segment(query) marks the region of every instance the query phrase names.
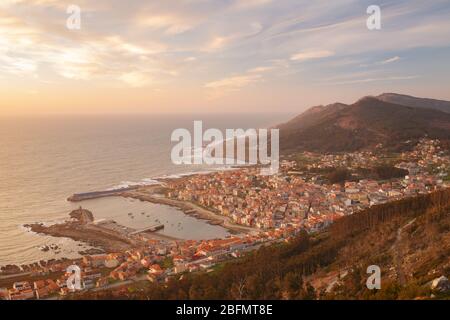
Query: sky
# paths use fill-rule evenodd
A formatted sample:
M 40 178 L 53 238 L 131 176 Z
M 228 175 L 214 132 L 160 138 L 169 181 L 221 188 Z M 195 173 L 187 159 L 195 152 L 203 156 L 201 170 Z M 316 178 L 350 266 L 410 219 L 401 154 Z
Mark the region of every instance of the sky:
M 0 115 L 32 114 L 155 113 L 300 112 L 311 106 L 336 102 L 351 103 L 366 95 L 377 95 L 387 91 L 424 97 L 450 100 L 450 0 L 393 0 L 389 1 L 365 0 L 145 0 L 0 0 Z M 369 30 L 366 25 L 369 5 L 378 5 L 381 9 L 381 30 Z M 68 8 L 71 4 L 81 8 L 81 29 L 67 29 Z

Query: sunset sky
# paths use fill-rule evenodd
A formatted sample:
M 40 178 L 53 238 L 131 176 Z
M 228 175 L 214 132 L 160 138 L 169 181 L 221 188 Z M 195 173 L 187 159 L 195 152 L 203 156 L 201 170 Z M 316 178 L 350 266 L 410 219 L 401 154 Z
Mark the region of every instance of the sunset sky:
M 389 1 L 361 0 L 318 1 L 304 0 L 146 0 L 0 0 L 0 115 L 62 113 L 174 113 L 205 112 L 299 112 L 310 106 L 338 101 L 349 103 L 364 95 L 394 92 L 450 100 L 450 0 L 396 0 Z M 369 31 L 366 26 L 367 7 L 373 3 L 382 7 L 382 30 Z M 81 7 L 81 30 L 66 29 L 67 7 L 72 4 Z

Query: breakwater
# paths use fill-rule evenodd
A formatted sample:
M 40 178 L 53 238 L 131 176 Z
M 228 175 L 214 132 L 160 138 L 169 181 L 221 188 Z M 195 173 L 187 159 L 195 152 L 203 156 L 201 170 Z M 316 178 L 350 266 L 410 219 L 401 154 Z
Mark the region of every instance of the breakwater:
M 112 196 L 116 196 L 123 192 L 130 191 L 137 189 L 140 186 L 132 186 L 128 187 L 101 191 L 95 191 L 91 192 L 81 193 L 74 194 L 67 199 L 68 201 L 73 202 L 77 202 L 86 200 L 99 198 Z

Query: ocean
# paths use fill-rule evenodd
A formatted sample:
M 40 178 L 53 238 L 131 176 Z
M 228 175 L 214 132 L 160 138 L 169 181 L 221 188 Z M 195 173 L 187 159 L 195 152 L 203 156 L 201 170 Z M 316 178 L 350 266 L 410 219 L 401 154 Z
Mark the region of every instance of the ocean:
M 23 227 L 24 224 L 37 222 L 54 223 L 67 219 L 69 212 L 80 205 L 92 211 L 96 219 L 109 218 L 131 227 L 150 225 L 157 221 L 164 223 L 165 227 L 161 233 L 183 239 L 207 239 L 227 236 L 227 231 L 219 226 L 213 226 L 189 216 L 174 208 L 122 198 L 106 198 L 73 203 L 66 201 L 67 197 L 75 193 L 101 190 L 134 184 L 152 184 L 155 178 L 218 169 L 202 165 L 190 166 L 172 164 L 170 154 L 173 144 L 170 140 L 171 132 L 177 128 L 185 128 L 192 131 L 194 120 L 202 120 L 204 128 L 217 128 L 223 130 L 227 128 L 265 128 L 290 119 L 288 114 L 252 114 L 222 115 L 62 115 L 7 117 L 0 118 L 0 266 L 8 264 L 26 264 L 42 260 L 65 257 L 74 258 L 79 256 L 79 251 L 91 247 L 67 238 L 56 238 L 33 234 Z M 54 249 L 44 252 L 40 249 L 46 245 L 53 245 Z M 133 213 L 133 219 L 127 213 Z

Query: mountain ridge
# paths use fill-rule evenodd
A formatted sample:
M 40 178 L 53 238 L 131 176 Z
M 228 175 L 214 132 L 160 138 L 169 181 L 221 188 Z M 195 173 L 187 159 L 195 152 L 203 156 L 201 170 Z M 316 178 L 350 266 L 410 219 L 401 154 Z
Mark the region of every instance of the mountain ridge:
M 404 141 L 416 141 L 425 136 L 446 141 L 450 140 L 450 113 L 426 107 L 416 107 L 388 102 L 373 96 L 366 96 L 351 104 L 336 103 L 323 106 L 316 106 L 309 109 L 287 122 L 276 127 L 280 130 L 280 144 L 282 151 L 290 151 L 294 150 L 320 152 L 349 152 L 374 148 L 380 144 L 389 149 L 398 150 L 404 148 Z M 429 106 L 429 98 L 424 103 Z
M 383 101 L 402 105 L 412 107 L 438 110 L 443 112 L 450 113 L 450 101 L 441 100 L 426 98 L 420 98 L 408 95 L 395 93 L 384 93 L 376 97 L 376 98 Z

